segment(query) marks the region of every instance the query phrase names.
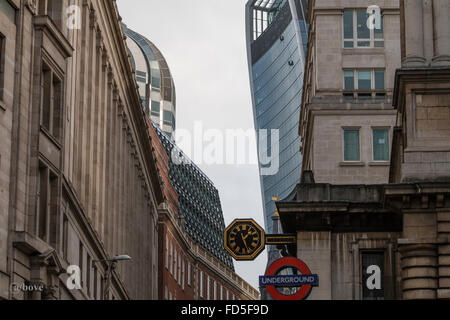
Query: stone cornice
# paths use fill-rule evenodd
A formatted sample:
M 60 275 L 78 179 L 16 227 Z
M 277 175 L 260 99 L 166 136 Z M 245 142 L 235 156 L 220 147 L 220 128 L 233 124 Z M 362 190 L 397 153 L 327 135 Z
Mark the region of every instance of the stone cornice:
M 410 83 L 414 83 L 423 84 L 424 88 L 426 87 L 426 84 L 433 83 L 437 83 L 450 82 L 450 68 L 446 67 L 425 67 L 423 68 L 405 68 L 397 69 L 395 77 L 395 86 L 393 96 L 394 97 L 393 104 L 395 108 L 402 112 L 404 107 L 404 102 L 399 99 L 404 96 L 405 85 Z
M 41 29 L 45 31 L 52 41 L 57 47 L 61 51 L 65 58 L 71 57 L 74 49 L 66 37 L 62 33 L 59 29 L 49 17 L 45 15 L 34 16 L 34 24 L 36 29 Z

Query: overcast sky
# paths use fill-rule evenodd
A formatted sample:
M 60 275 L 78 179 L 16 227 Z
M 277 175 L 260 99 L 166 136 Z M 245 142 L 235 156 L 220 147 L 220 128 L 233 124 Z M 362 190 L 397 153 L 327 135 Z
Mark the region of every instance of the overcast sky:
M 207 129 L 254 129 L 245 40 L 245 0 L 117 0 L 119 8 L 124 23 L 133 30 L 144 35 L 158 47 L 167 60 L 176 86 L 177 102 L 177 128 L 193 130 L 195 121 L 202 121 L 202 125 Z M 256 165 L 198 165 L 209 176 L 219 190 L 226 226 L 236 218 L 253 218 L 264 228 L 264 222 L 258 169 Z M 258 289 L 258 276 L 264 274 L 267 258 L 266 251 L 253 262 L 235 262 L 236 272 L 253 286 Z

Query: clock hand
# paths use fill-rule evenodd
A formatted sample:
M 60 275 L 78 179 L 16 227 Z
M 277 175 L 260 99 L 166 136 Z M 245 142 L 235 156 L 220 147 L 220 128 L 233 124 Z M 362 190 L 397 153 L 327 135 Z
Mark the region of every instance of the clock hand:
M 241 237 L 243 241 L 245 247 L 248 252 L 249 250 L 245 240 L 247 237 L 244 238 L 243 234 L 241 232 Z

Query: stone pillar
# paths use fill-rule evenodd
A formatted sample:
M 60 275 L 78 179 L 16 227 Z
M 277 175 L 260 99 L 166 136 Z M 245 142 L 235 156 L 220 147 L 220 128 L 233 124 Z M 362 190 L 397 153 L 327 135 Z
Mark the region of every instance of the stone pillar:
M 422 0 L 404 0 L 404 14 L 405 24 L 404 28 L 405 46 L 405 57 L 403 61 L 403 67 L 415 67 L 424 66 L 426 62 L 424 51 L 424 41 L 423 8 Z
M 438 280 L 437 257 L 437 245 L 431 244 L 399 244 L 399 251 L 401 255 L 401 267 L 402 271 L 401 275 L 402 281 L 402 295 L 404 300 L 423 299 L 437 299 Z
M 431 63 L 431 62 L 434 57 L 434 35 L 433 12 L 433 5 L 432 1 L 423 1 L 423 20 L 424 52 L 424 56 L 427 62 L 427 64 Z
M 433 65 L 438 66 L 450 66 L 450 1 L 446 0 L 433 0 L 434 23 L 435 41 L 435 56 L 433 59 Z
M 307 264 L 313 274 L 318 274 L 319 278 L 319 286 L 313 288 L 308 300 L 332 300 L 332 278 L 331 241 L 331 232 L 327 231 L 323 232 L 297 232 L 297 257 Z

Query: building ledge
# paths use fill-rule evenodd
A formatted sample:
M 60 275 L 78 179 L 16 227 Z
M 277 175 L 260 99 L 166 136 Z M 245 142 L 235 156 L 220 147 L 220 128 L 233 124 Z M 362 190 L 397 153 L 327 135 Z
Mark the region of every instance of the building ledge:
M 370 161 L 369 166 L 377 167 L 375 166 L 381 166 L 388 167 L 390 166 L 390 162 L 388 161 L 381 161 L 379 162 L 371 162 Z
M 340 161 L 339 166 L 343 167 L 347 167 L 351 166 L 356 167 L 361 167 L 365 166 L 365 162 L 341 162 Z

